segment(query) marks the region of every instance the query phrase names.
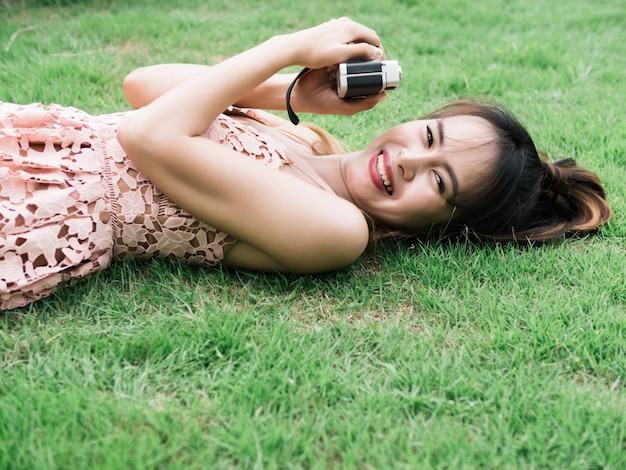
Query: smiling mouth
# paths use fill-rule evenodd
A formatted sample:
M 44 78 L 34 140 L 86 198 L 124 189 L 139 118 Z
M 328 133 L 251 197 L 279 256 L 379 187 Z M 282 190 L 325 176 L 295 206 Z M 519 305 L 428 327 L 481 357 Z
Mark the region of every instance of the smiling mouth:
M 393 187 L 390 179 L 385 169 L 384 156 L 385 156 L 384 151 L 381 151 L 377 158 L 376 165 L 376 169 L 383 185 L 388 194 L 391 195 L 393 194 Z

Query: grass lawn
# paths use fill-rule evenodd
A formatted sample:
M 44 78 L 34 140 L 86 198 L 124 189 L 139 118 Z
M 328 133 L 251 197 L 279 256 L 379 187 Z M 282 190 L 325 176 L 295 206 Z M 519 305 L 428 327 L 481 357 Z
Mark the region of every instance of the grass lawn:
M 416 117 L 459 96 L 485 95 L 504 103 L 527 124 L 539 147 L 555 159 L 571 157 L 598 173 L 606 186 L 615 217 L 595 236 L 541 247 L 485 246 L 468 244 L 380 245 L 347 270 L 320 276 L 267 275 L 199 269 L 161 261 L 122 264 L 28 307 L 0 316 L 0 469 L 338 468 L 355 469 L 421 468 L 499 468 L 626 469 L 626 39 L 626 10 L 622 0 L 516 0 L 390 0 L 386 1 L 154 0 L 35 1 L 0 0 L 0 101 L 70 104 L 95 114 L 127 109 L 121 88 L 122 77 L 136 66 L 160 62 L 215 62 L 274 35 L 347 14 L 377 29 L 391 58 L 399 60 L 404 70 L 403 85 L 375 110 L 352 118 L 302 115 L 336 133 L 348 146 L 359 147 L 390 125 Z

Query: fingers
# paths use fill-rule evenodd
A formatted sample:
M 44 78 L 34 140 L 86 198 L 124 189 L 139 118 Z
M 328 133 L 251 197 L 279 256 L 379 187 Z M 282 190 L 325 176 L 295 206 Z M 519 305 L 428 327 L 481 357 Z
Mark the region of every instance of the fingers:
M 380 47 L 365 43 L 361 43 L 357 44 L 353 44 L 350 48 L 351 58 L 359 58 L 365 60 L 383 60 L 385 56 L 384 50 L 381 45 Z
M 353 52 L 359 54 L 360 57 L 367 60 L 382 59 L 384 56 L 384 50 L 382 47 L 381 41 L 378 35 L 373 29 L 352 20 L 347 17 L 344 17 L 339 20 L 341 23 L 341 27 L 346 29 L 353 37 L 349 43 Z
M 342 34 L 344 46 L 343 53 L 347 55 L 343 61 L 351 59 L 373 60 L 377 59 L 384 60 L 385 54 L 379 36 L 374 30 L 360 23 L 354 21 L 347 17 L 343 17 L 326 22 Z
M 341 111 L 342 115 L 350 116 L 361 112 L 369 110 L 373 108 L 382 101 L 387 98 L 387 94 L 384 92 L 379 94 L 375 95 L 368 96 L 363 98 L 352 99 L 348 99 L 342 100 L 343 104 Z
M 354 21 L 347 17 L 342 17 L 337 21 L 342 24 L 339 26 L 345 29 L 355 36 L 351 42 L 368 44 L 375 47 L 380 48 L 381 46 L 381 41 L 377 34 L 373 29 Z

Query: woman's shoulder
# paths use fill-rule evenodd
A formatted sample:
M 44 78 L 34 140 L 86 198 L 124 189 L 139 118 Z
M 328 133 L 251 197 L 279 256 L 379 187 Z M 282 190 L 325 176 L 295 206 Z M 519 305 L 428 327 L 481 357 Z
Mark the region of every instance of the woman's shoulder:
M 248 118 L 266 125 L 274 127 L 282 125 L 289 122 L 277 115 L 261 109 L 246 108 L 235 106 L 230 106 L 225 110 L 224 114 L 230 116 Z
M 276 114 L 264 110 L 247 108 L 229 107 L 225 114 L 229 116 L 241 118 L 251 123 L 259 130 L 264 127 L 264 130 L 271 133 L 290 149 L 295 143 L 302 152 L 302 147 L 306 148 L 308 153 L 317 155 L 331 153 L 326 149 L 324 140 L 314 126 L 304 125 L 294 125 L 288 120 Z

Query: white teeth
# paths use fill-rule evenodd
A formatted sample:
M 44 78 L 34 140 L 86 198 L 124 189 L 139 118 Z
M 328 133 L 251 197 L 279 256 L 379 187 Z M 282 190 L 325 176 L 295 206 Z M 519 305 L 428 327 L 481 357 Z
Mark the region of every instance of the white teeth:
M 390 180 L 385 171 L 384 164 L 384 156 L 381 151 L 377 159 L 377 170 L 380 177 L 387 192 L 391 195 L 393 191 Z

